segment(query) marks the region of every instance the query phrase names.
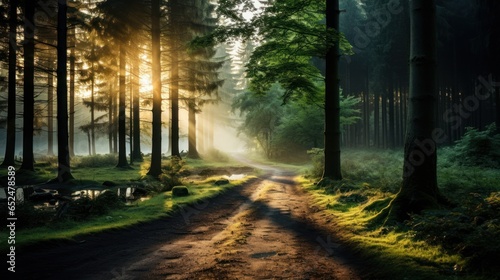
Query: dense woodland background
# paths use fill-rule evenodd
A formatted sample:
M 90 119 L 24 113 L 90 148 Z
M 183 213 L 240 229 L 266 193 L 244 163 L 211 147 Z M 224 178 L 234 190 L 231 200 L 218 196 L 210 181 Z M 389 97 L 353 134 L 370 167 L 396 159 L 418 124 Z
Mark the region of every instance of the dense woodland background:
M 175 135 L 177 99 L 181 107 L 181 149 L 196 154 L 195 148 L 209 150 L 214 144 L 214 122 L 224 127 L 238 127 L 247 137 L 247 144 L 263 150 L 270 157 L 299 156 L 309 149 L 322 146 L 322 113 L 304 99 L 287 106 L 281 106 L 282 89 L 275 86 L 267 97 L 256 97 L 248 91 L 244 71 L 253 51 L 260 43 L 252 40 L 240 41 L 236 39 L 228 43 L 192 52 L 186 47 L 189 41 L 214 29 L 217 23 L 215 6 L 204 1 L 183 2 L 169 1 L 160 4 L 161 73 L 164 138 Z M 152 95 L 151 58 L 151 11 L 149 2 L 70 1 L 68 16 L 68 36 L 69 136 L 70 154 L 118 153 L 120 92 L 124 101 L 126 121 L 123 132 L 127 138 L 126 154 L 140 158 L 140 143 L 150 152 Z M 342 137 L 342 146 L 393 148 L 402 146 L 406 127 L 408 90 L 409 22 L 407 1 L 341 1 L 340 29 L 353 47 L 341 58 L 339 72 L 342 94 L 345 98 Z M 478 101 L 472 98 L 478 91 L 487 95 L 495 89 L 498 78 L 498 36 L 496 12 L 499 8 L 495 1 L 437 1 L 438 41 L 438 91 L 436 113 L 436 126 L 446 131 L 446 140 L 440 145 L 450 145 L 460 138 L 469 126 L 483 130 L 489 123 L 499 123 L 498 93 Z M 52 155 L 56 146 L 55 108 L 57 3 L 53 1 L 38 1 L 34 14 L 33 29 L 33 65 L 26 64 L 25 57 L 30 47 L 24 36 L 24 1 L 2 4 L 1 86 L 2 94 L 3 127 L 6 129 L 8 76 L 9 66 L 9 46 L 16 50 L 15 73 L 16 110 L 16 149 L 9 142 L 6 158 L 21 157 L 23 137 L 30 138 L 31 132 L 23 128 L 25 109 L 33 123 L 33 134 L 36 140 L 34 153 Z M 25 104 L 25 85 L 28 81 L 24 67 L 33 67 L 33 104 Z M 187 146 L 186 133 L 197 133 L 187 129 L 187 118 L 193 123 L 196 117 L 200 120 L 197 126 L 198 136 Z M 179 141 L 175 139 L 164 140 L 162 153 L 170 153 L 171 144 Z M 9 8 L 17 3 L 14 21 Z M 313 63 L 322 69 L 322 61 L 314 58 Z M 2 129 L 2 141 L 6 145 L 6 130 Z M 238 110 L 244 118 L 244 125 L 240 124 Z M 177 87 L 181 96 L 175 99 Z M 178 147 L 174 144 L 173 153 L 177 153 Z M 263 104 L 259 98 L 267 98 Z
M 52 177 L 51 183 L 74 183 L 72 170 L 114 166 L 113 172 L 132 172 L 137 163 L 147 163 L 147 180 L 161 182 L 157 192 L 169 190 L 179 182 L 184 158 L 227 159 L 224 155 L 244 151 L 257 153 L 268 160 L 300 163 L 312 168 L 305 176 L 314 182 L 314 187 L 337 201 L 326 208 L 340 211 L 339 218 L 367 226 L 361 232 L 367 236 L 396 236 L 405 240 L 424 240 L 430 245 L 440 244 L 444 251 L 459 254 L 465 260 L 452 272 L 460 276 L 462 264 L 488 275 L 496 275 L 493 260 L 498 260 L 498 211 L 500 204 L 498 181 L 500 162 L 500 17 L 500 2 L 492 0 L 414 0 L 410 1 L 348 0 L 335 1 L 293 0 L 260 1 L 240 0 L 102 0 L 98 1 L 2 0 L 0 13 L 0 147 L 5 147 L 2 166 L 17 166 L 23 179 Z M 341 215 L 352 209 L 358 212 L 346 218 Z M 57 157 L 57 177 L 52 165 Z

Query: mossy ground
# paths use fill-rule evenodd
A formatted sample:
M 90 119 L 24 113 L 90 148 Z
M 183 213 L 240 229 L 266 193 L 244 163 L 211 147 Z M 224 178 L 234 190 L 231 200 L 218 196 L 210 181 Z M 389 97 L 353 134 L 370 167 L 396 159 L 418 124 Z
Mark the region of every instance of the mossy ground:
M 31 213 L 34 215 L 27 215 L 35 225 L 16 230 L 16 246 L 20 248 L 27 245 L 66 240 L 71 240 L 86 234 L 92 234 L 108 230 L 121 228 L 157 219 L 171 214 L 183 205 L 193 204 L 218 194 L 243 183 L 253 177 L 251 173 L 240 180 L 232 180 L 229 184 L 218 186 L 213 184 L 221 176 L 209 176 L 195 180 L 191 179 L 187 182 L 183 182 L 189 190 L 190 195 L 183 197 L 172 197 L 171 191 L 158 191 L 150 193 L 150 198 L 143 201 L 137 201 L 125 206 L 112 210 L 104 215 L 93 216 L 84 220 L 63 219 L 42 225 L 35 223 L 39 213 Z M 102 162 L 82 157 L 74 160 L 75 166 L 72 170 L 75 179 L 68 183 L 68 187 L 78 188 L 84 185 L 94 185 L 99 186 L 107 180 L 119 185 L 141 180 L 154 181 L 155 179 L 146 176 L 149 165 L 148 159 L 141 163 L 134 164 L 131 169 L 121 169 L 114 167 L 114 160 L 105 161 L 109 156 L 98 156 L 98 160 L 105 157 Z M 35 166 L 36 172 L 22 172 L 15 175 L 18 185 L 26 183 L 33 184 L 42 184 L 55 177 L 56 161 L 52 158 L 38 159 Z M 186 159 L 183 163 L 182 169 L 192 170 L 225 166 L 232 163 L 225 163 Z M 8 232 L 2 228 L 0 232 L 1 240 L 6 240 Z M 0 251 L 5 251 L 8 247 L 7 242 L 1 242 Z M 0 169 L 0 176 L 6 176 L 7 169 Z M 164 159 L 163 164 L 168 170 L 169 160 Z M 79 164 L 82 162 L 89 162 L 93 164 Z M 53 216 L 53 212 L 46 214 Z M 153 183 L 160 185 L 159 181 Z M 159 186 L 156 190 L 162 190 Z
M 377 269 L 372 273 L 374 278 L 390 275 L 396 279 L 491 279 L 494 268 L 487 268 L 484 273 L 469 267 L 468 258 L 448 250 L 438 242 L 426 242 L 430 239 L 415 238 L 418 232 L 414 231 L 413 224 L 403 224 L 393 227 L 385 227 L 381 224 L 373 224 L 373 218 L 388 205 L 400 187 L 403 162 L 402 152 L 372 150 L 348 150 L 343 152 L 342 168 L 344 180 L 340 182 L 332 182 L 326 186 L 319 187 L 316 183 L 317 179 L 305 176 L 296 179 L 313 195 L 314 204 L 332 214 L 347 240 L 353 243 L 360 253 L 368 257 Z M 438 177 L 440 189 L 444 195 L 458 205 L 462 205 L 473 192 L 485 200 L 493 193 L 500 191 L 500 170 L 492 169 L 464 167 L 441 160 L 438 164 Z M 489 240 L 494 244 L 498 240 Z

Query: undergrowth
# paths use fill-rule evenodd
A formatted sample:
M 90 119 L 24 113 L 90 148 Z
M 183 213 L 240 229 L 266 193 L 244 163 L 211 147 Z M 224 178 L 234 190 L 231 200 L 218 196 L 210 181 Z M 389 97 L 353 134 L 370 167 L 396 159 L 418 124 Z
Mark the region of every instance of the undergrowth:
M 395 227 L 387 227 L 371 223 L 373 217 L 386 207 L 400 188 L 403 162 L 403 152 L 372 150 L 347 150 L 342 153 L 342 162 L 343 180 L 339 182 L 334 181 L 318 182 L 318 175 L 322 169 L 322 152 L 318 150 L 312 152 L 313 167 L 304 178 L 304 184 L 314 195 L 316 204 L 325 208 L 337 217 L 338 224 L 348 229 L 353 234 L 350 238 L 382 271 L 391 272 L 394 277 L 404 277 L 408 279 L 490 279 L 499 273 L 497 263 L 500 256 L 500 222 L 500 170 L 489 167 L 472 167 L 456 162 L 449 162 L 451 149 L 439 149 L 438 154 L 438 183 L 443 194 L 458 206 L 452 209 L 425 212 L 420 215 L 412 215 L 410 221 Z M 421 276 L 406 276 L 410 270 Z M 393 262 L 391 266 L 384 267 L 387 261 Z M 373 272 L 375 278 L 383 276 Z

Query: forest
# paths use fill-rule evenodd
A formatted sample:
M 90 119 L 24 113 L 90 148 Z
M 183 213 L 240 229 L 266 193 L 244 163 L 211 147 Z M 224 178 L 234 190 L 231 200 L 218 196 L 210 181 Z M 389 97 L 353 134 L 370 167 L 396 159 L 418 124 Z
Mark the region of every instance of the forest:
M 490 0 L 30 0 L 0 0 L 0 207 L 3 219 L 0 249 L 7 265 L 2 273 L 11 279 L 481 279 L 499 279 L 500 237 L 500 57 L 500 2 Z

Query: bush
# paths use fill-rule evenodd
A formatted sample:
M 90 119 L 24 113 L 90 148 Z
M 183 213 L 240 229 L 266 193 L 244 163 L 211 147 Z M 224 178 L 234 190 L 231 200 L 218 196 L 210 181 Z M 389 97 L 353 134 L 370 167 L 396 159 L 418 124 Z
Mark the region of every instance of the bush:
M 478 166 L 500 168 L 500 134 L 496 134 L 496 125 L 493 123 L 488 125 L 484 131 L 480 131 L 475 128 L 467 128 L 467 131 L 461 139 L 457 141 L 455 146 L 451 150 L 451 155 L 450 159 L 458 164 L 470 166 Z
M 424 213 L 420 215 L 413 215 L 411 219 L 407 223 L 413 230 L 417 239 L 424 240 L 431 244 L 436 244 L 440 245 L 449 252 L 460 254 L 467 259 L 469 268 L 482 271 L 489 268 L 495 268 L 500 257 L 500 241 L 497 236 L 500 236 L 500 192 L 496 192 L 485 198 L 478 194 L 471 193 L 461 206 L 450 211 L 432 211 Z
M 111 154 L 101 155 L 99 154 L 97 155 L 81 157 L 77 157 L 75 164 L 75 166 L 81 168 L 96 167 L 100 167 L 113 166 L 117 164 L 118 160 L 118 158 L 116 154 Z
M 307 151 L 308 154 L 311 155 L 312 165 L 313 165 L 311 169 L 309 170 L 308 175 L 309 177 L 316 178 L 321 178 L 323 174 L 324 166 L 324 149 L 317 148 L 313 148 L 313 149 Z
M 178 157 L 174 157 L 176 156 L 170 158 L 170 162 L 167 166 L 163 166 L 163 172 L 159 177 L 160 182 L 161 182 L 164 187 L 162 191 L 167 191 L 171 190 L 174 186 L 178 185 L 182 185 L 182 183 L 180 179 L 180 171 L 183 167 L 185 165 L 185 161 Z

